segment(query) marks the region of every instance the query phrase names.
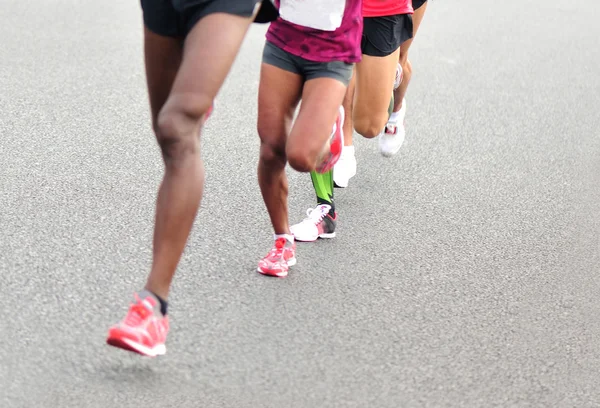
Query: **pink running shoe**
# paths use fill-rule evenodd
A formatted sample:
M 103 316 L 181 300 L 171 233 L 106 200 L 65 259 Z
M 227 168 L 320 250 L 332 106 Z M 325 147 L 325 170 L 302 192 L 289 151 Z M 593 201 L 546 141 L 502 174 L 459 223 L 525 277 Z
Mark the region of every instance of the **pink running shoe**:
M 268 254 L 264 258 L 259 261 L 258 268 L 258 272 L 265 275 L 279 277 L 284 277 L 288 275 L 289 267 L 290 267 L 296 264 L 295 251 L 296 247 L 295 243 L 290 243 L 284 238 L 282 237 L 275 240 L 274 246 Z
M 165 341 L 169 328 L 169 324 L 168 317 L 161 314 L 158 302 L 153 296 L 148 296 L 142 299 L 136 294 L 135 296 L 136 302 L 131 305 L 127 315 L 120 323 L 110 328 L 107 339 L 107 344 L 119 348 L 129 351 L 135 352 L 145 356 L 154 357 L 158 355 L 164 355 L 166 351 Z

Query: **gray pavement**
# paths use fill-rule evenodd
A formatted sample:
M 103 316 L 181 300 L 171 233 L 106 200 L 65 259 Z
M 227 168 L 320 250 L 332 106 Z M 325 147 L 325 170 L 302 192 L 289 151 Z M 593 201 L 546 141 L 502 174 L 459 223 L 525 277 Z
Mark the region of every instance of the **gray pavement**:
M 408 99 L 408 138 L 398 157 L 386 160 L 379 155 L 376 141 L 356 140 L 359 171 L 347 190 L 336 190 L 340 217 L 337 239 L 299 246 L 299 263 L 287 279 L 268 279 L 255 273 L 256 263 L 270 245 L 271 231 L 256 182 L 258 143 L 255 126 L 258 71 L 265 27 L 253 27 L 220 97 L 203 139 L 207 173 L 205 200 L 178 274 L 171 300 L 172 329 L 164 358 L 146 359 L 104 346 L 105 330 L 124 315 L 131 295 L 143 283 L 148 270 L 155 195 L 163 167 L 149 124 L 142 58 L 139 2 L 54 0 L 34 1 L 2 0 L 0 15 L 0 407 L 296 407 L 600 407 L 600 74 L 600 6 L 596 0 L 575 0 L 554 5 L 542 0 L 502 1 L 432 1 L 411 54 L 415 72 Z M 291 216 L 298 221 L 314 199 L 308 176 L 290 172 Z

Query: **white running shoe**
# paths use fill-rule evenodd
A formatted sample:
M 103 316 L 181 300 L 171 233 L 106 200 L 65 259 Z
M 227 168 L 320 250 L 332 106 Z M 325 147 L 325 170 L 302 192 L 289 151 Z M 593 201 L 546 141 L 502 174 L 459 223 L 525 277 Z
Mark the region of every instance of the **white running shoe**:
M 301 222 L 294 225 L 290 228 L 295 240 L 305 242 L 311 242 L 315 241 L 319 238 L 334 238 L 337 218 L 337 213 L 335 213 L 335 218 L 328 214 L 332 207 L 323 203 L 313 208 L 307 210 L 307 217 Z
M 390 157 L 396 154 L 401 147 L 405 139 L 405 131 L 404 120 L 406 112 L 406 100 L 403 100 L 402 107 L 399 111 L 391 116 L 379 138 L 379 143 L 380 153 L 385 157 Z
M 333 172 L 333 178 L 335 187 L 341 188 L 345 188 L 349 185 L 349 180 L 356 175 L 357 168 L 357 164 L 355 156 L 355 150 L 354 146 L 344 146 L 339 160 L 334 167 Z

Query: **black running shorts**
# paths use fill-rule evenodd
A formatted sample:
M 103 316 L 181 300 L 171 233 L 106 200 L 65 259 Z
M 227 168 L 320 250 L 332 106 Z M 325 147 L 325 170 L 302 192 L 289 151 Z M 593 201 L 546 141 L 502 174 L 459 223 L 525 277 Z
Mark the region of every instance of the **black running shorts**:
M 425 4 L 427 0 L 412 0 L 412 6 L 415 11 Z
M 254 20 L 255 23 L 269 23 L 276 20 L 279 15 L 278 9 L 275 7 L 274 2 L 276 0 L 262 0 L 262 5 L 259 11 Z
M 384 57 L 389 55 L 396 51 L 400 46 L 404 42 L 412 37 L 413 29 L 412 14 L 400 14 L 398 15 L 376 17 L 366 17 L 362 20 L 364 24 L 361 44 L 362 54 L 365 55 L 379 57 Z
M 185 37 L 200 19 L 210 14 L 219 13 L 224 13 L 246 17 L 250 17 L 254 15 L 257 6 L 262 0 L 141 0 L 144 23 L 149 30 L 159 35 L 171 37 Z

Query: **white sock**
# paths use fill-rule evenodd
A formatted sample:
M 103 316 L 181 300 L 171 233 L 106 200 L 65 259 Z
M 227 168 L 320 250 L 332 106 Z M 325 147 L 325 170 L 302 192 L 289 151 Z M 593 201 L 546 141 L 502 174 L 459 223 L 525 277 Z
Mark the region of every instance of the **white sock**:
M 398 121 L 398 118 L 400 114 L 400 110 L 397 112 L 392 112 L 388 120 L 388 122 L 390 122 L 394 123 Z
M 294 236 L 290 234 L 274 234 L 274 240 L 276 240 L 279 238 L 285 238 L 289 243 L 293 243 L 294 241 Z
M 355 151 L 355 149 L 353 145 L 347 145 L 343 146 L 343 150 L 342 150 L 344 155 L 348 154 L 353 155 L 354 155 Z

